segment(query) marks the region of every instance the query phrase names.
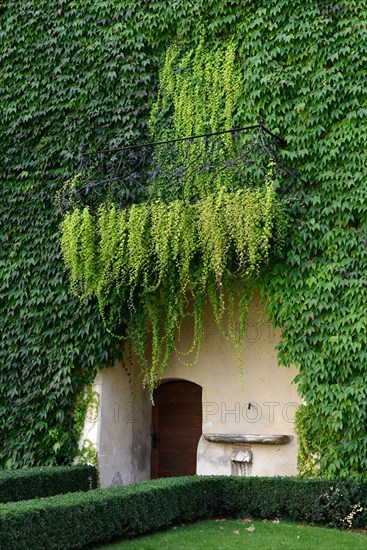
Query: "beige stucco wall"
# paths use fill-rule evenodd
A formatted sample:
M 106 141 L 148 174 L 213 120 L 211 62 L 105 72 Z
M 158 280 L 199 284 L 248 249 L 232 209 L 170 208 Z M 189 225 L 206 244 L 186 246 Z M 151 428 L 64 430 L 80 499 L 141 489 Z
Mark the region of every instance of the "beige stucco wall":
M 179 354 L 175 355 L 162 380 L 182 379 L 194 382 L 203 387 L 203 433 L 279 435 L 294 435 L 294 414 L 300 399 L 292 382 L 297 373 L 295 368 L 278 367 L 275 347 L 281 336 L 262 315 L 256 302 L 251 303 L 246 336 L 243 345 L 244 373 L 240 375 L 235 347 L 226 342 L 217 329 L 209 310 L 205 315 L 206 340 L 200 352 L 198 364 L 189 366 L 183 364 Z M 109 486 L 112 481 L 126 483 L 150 479 L 150 438 L 151 408 L 146 392 L 141 388 L 138 370 L 133 373 L 133 398 L 127 374 L 119 364 L 102 372 L 100 387 L 100 411 L 98 423 L 98 450 L 102 486 Z M 277 446 L 255 444 L 243 446 L 252 450 L 253 458 L 249 475 L 295 475 L 297 471 L 296 464 L 296 441 L 293 436 L 292 442 Z M 202 436 L 198 447 L 197 474 L 231 474 L 231 454 L 239 445 L 207 442 Z M 191 347 L 192 329 L 188 320 L 181 328 L 181 340 L 177 344 L 178 350 L 185 351 Z
M 99 423 L 100 423 L 98 449 L 101 487 L 141 481 L 150 477 L 150 437 L 149 430 L 150 426 L 151 406 L 146 393 L 142 390 L 137 371 L 134 371 L 131 382 L 126 372 L 119 363 L 112 368 L 104 370 L 102 374 L 102 382 Z

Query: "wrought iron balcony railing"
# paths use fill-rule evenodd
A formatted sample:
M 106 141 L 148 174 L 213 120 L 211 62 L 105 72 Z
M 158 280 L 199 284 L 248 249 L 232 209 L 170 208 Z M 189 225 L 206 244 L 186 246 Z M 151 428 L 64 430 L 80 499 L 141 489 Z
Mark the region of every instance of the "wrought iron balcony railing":
M 122 207 L 128 207 L 135 203 L 160 199 L 167 202 L 176 198 L 194 201 L 202 196 L 224 186 L 230 191 L 235 191 L 246 187 L 261 186 L 269 179 L 282 181 L 281 190 L 286 191 L 294 182 L 297 177 L 296 172 L 288 168 L 280 159 L 279 149 L 285 145 L 284 141 L 266 128 L 261 120 L 256 125 L 224 131 L 175 139 L 94 152 L 81 151 L 79 173 L 74 180 L 67 182 L 59 198 L 59 206 L 63 212 L 69 211 L 77 205 L 87 205 L 95 207 L 102 202 L 109 201 Z

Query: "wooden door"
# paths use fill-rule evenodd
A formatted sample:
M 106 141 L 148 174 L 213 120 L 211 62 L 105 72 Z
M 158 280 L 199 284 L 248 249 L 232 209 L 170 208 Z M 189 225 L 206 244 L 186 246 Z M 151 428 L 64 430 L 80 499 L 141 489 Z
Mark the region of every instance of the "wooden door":
M 154 403 L 152 415 L 152 431 L 151 478 L 192 475 L 196 474 L 197 447 L 202 431 L 202 388 L 196 384 L 184 381 L 167 382 L 154 391 Z

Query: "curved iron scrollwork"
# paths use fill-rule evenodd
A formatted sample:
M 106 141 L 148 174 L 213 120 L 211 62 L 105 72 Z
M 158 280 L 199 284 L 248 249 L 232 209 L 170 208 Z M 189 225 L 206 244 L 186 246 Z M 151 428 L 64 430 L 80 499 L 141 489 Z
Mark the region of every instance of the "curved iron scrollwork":
M 284 141 L 273 134 L 260 121 L 257 125 L 200 135 L 94 152 L 81 152 L 79 174 L 72 180 L 66 183 L 59 197 L 59 206 L 63 213 L 78 205 L 96 207 L 102 202 L 109 201 L 121 207 L 128 207 L 135 203 L 160 199 L 166 202 L 179 198 L 191 201 L 197 200 L 203 193 L 207 194 L 224 185 L 230 191 L 235 191 L 246 187 L 261 186 L 270 178 L 275 181 L 281 178 L 283 191 L 288 189 L 294 182 L 297 176 L 296 172 L 289 169 L 280 159 L 278 150 L 285 145 Z

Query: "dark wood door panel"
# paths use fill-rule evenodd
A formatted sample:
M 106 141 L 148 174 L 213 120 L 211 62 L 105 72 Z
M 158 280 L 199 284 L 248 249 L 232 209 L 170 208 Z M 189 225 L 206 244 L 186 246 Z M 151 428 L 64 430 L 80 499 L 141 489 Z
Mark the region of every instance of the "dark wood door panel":
M 151 469 L 152 467 L 152 478 L 161 477 L 168 477 L 184 475 L 194 475 L 196 471 L 196 463 L 197 447 L 202 431 L 202 388 L 194 383 L 180 381 L 167 383 L 157 388 L 154 394 L 154 404 L 152 418 L 152 433 L 156 435 L 153 439 Z

